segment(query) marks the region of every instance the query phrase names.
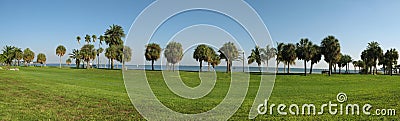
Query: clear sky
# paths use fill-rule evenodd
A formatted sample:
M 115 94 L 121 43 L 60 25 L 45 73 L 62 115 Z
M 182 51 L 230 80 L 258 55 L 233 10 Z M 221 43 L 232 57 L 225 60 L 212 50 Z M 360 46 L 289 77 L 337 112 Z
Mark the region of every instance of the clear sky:
M 248 0 L 247 2 L 256 10 L 263 20 L 267 27 L 274 41 L 296 43 L 302 38 L 306 37 L 315 43 L 320 43 L 323 38 L 329 35 L 334 35 L 339 39 L 342 47 L 342 53 L 351 55 L 356 60 L 360 59 L 360 54 L 366 47 L 368 42 L 375 41 L 379 42 L 384 50 L 391 48 L 400 49 L 400 5 L 400 1 L 396 0 L 355 0 L 351 1 L 347 0 L 324 1 L 312 0 Z M 66 46 L 68 53 L 82 46 L 76 42 L 76 36 L 84 36 L 87 34 L 100 36 L 110 25 L 114 24 L 121 25 L 127 34 L 131 25 L 142 10 L 154 1 L 148 0 L 124 0 L 116 1 L 94 0 L 37 0 L 33 1 L 23 0 L 0 0 L 0 46 L 13 45 L 23 49 L 29 48 L 36 53 L 45 53 L 48 59 L 48 63 L 58 63 L 58 58 L 55 53 L 55 48 L 60 44 Z M 220 14 L 214 12 L 204 11 L 193 11 L 180 14 L 167 22 L 155 33 L 154 37 L 151 41 L 160 43 L 168 41 L 172 38 L 182 41 L 193 38 L 177 35 L 173 38 L 173 36 L 177 31 L 194 24 L 208 24 L 215 25 L 223 29 L 239 40 L 247 38 L 241 29 L 236 29 L 232 21 Z M 220 32 L 220 39 L 229 39 L 229 36 L 225 36 L 224 32 L 215 28 L 210 31 L 202 33 L 210 35 Z M 133 55 L 132 64 L 142 64 L 143 55 Z M 144 51 L 144 45 L 136 45 L 132 47 L 134 52 L 139 51 Z M 241 45 L 248 55 L 253 45 Z M 189 56 L 181 63 L 190 64 L 196 64 Z M 185 32 L 194 34 L 202 30 L 194 28 Z M 323 61 L 317 65 L 317 68 L 326 68 L 326 63 Z M 303 63 L 299 60 L 295 67 L 302 67 Z M 63 62 L 69 57 L 64 55 Z M 101 59 L 105 61 L 103 53 Z M 203 40 L 200 37 L 198 41 Z M 206 39 L 205 35 L 201 35 Z M 103 44 L 103 48 L 107 47 Z

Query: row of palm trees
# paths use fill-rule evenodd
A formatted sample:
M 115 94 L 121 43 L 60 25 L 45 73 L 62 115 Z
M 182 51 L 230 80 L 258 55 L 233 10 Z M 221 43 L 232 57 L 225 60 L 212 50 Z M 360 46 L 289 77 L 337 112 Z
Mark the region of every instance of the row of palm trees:
M 35 53 L 31 50 L 28 48 L 22 51 L 22 49 L 14 46 L 8 46 L 6 45 L 2 50 L 2 54 L 0 54 L 0 64 L 3 64 L 8 66 L 12 66 L 15 61 L 14 66 L 20 66 L 20 62 L 23 61 L 25 66 L 26 66 L 30 65 L 31 61 L 32 63 L 35 57 Z M 37 55 L 37 59 L 36 62 L 41 64 L 42 65 L 46 63 L 46 56 L 44 53 L 40 53 Z
M 99 56 L 104 50 L 101 46 L 102 46 L 103 42 L 105 42 L 108 46 L 109 47 L 105 49 L 105 56 L 109 59 L 110 63 L 111 63 L 109 68 L 114 69 L 114 60 L 116 60 L 120 62 L 124 65 L 126 61 L 127 62 L 131 61 L 132 51 L 129 46 L 123 46 L 123 42 L 122 38 L 126 36 L 122 27 L 118 25 L 111 25 L 110 28 L 105 31 L 104 35 L 100 35 L 99 38 L 95 35 L 90 36 L 88 34 L 84 37 L 86 44 L 84 45 L 79 49 L 73 49 L 72 53 L 68 54 L 70 58 L 65 62 L 67 63 L 71 63 L 71 59 L 75 59 L 76 68 L 79 68 L 81 62 L 86 62 L 86 69 L 90 68 L 90 62 L 95 60 L 97 56 L 97 68 L 99 68 L 100 62 Z M 99 45 L 97 49 L 95 48 L 94 44 L 97 40 L 98 39 L 99 39 Z M 76 39 L 78 43 L 79 45 L 80 43 L 81 37 L 77 35 Z M 61 58 L 62 54 L 60 57 Z M 61 59 L 60 62 L 61 64 Z

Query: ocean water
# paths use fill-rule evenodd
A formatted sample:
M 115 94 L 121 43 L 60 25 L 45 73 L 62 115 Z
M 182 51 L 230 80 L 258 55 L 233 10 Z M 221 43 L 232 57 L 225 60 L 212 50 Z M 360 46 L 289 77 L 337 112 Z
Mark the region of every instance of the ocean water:
M 127 68 L 131 70 L 151 70 L 151 65 L 126 65 Z M 175 66 L 175 70 L 190 71 L 199 71 L 199 66 Z M 157 70 L 172 70 L 171 67 L 168 67 L 164 65 L 154 65 L 154 69 Z M 210 71 L 214 71 L 225 72 L 226 70 L 226 66 L 218 66 L 215 68 L 210 67 Z M 243 72 L 259 72 L 259 68 L 257 67 L 245 67 Z M 290 73 L 304 73 L 304 69 L 302 68 L 290 68 Z M 243 71 L 243 67 L 239 66 L 233 66 L 232 69 L 233 72 L 241 72 Z M 274 72 L 276 68 L 271 68 L 263 67 L 261 68 L 262 72 Z M 321 74 L 322 71 L 326 71 L 328 69 L 313 69 L 313 73 L 316 74 Z M 109 68 L 110 65 L 106 64 L 100 64 L 99 68 Z M 70 65 L 69 66 L 65 64 L 62 64 L 63 67 L 76 67 L 75 63 Z M 58 64 L 46 64 L 46 66 L 57 67 L 60 65 Z M 208 67 L 209 66 L 205 65 L 202 67 L 202 71 L 208 71 Z M 114 68 L 117 69 L 121 69 L 123 65 L 115 65 Z M 285 69 L 281 68 L 277 68 L 279 73 L 283 73 Z M 352 73 L 358 73 L 358 69 L 357 71 L 353 70 L 349 70 L 351 74 Z M 307 68 L 307 73 L 309 73 L 309 68 Z M 346 70 L 342 70 L 343 73 Z M 39 66 L 41 65 L 36 65 Z

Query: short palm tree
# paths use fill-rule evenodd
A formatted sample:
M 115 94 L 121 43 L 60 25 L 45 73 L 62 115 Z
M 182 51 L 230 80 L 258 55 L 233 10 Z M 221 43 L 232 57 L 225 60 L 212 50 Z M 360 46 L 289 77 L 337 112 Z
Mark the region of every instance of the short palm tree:
M 72 61 L 69 57 L 66 61 L 66 64 L 69 66 L 71 63 Z
M 81 62 L 82 56 L 80 50 L 76 49 L 74 49 L 72 53 L 69 54 L 70 58 L 75 59 L 75 60 L 76 67 L 78 70 Z
M 199 64 L 200 73 L 202 70 L 202 62 L 204 61 L 208 61 L 209 59 L 210 47 L 206 46 L 208 45 L 202 44 L 200 45 L 198 45 L 195 50 L 193 54 L 193 58 L 197 60 L 195 61 L 198 61 L 200 65 Z
M 399 57 L 398 51 L 395 49 L 392 49 L 388 50 L 385 54 L 385 58 L 386 56 L 389 61 L 389 69 L 390 67 L 389 71 L 391 72 L 389 72 L 392 77 L 393 71 L 393 66 L 397 64 L 397 61 Z
M 64 46 L 60 45 L 56 48 L 56 55 L 60 57 L 60 61 L 59 66 L 61 69 L 61 57 L 64 56 L 65 52 L 66 54 L 66 48 Z
M 37 56 L 37 62 L 41 64 L 41 68 L 43 65 L 44 63 L 45 65 L 47 58 L 46 60 L 46 55 L 42 53 L 39 53 Z
M 299 43 L 296 44 L 297 46 L 296 50 L 297 56 L 299 60 L 303 60 L 304 62 L 304 74 L 306 77 L 307 73 L 307 62 L 311 60 L 313 55 L 312 50 L 313 52 L 312 47 L 313 47 L 313 43 L 306 38 L 302 38 Z
M 89 63 L 90 61 L 95 59 L 97 54 L 96 49 L 95 50 L 94 45 L 88 44 L 84 45 L 81 49 L 81 53 L 84 61 L 87 63 L 86 67 L 88 70 L 90 66 Z
M 225 59 L 227 63 L 227 73 L 231 72 L 232 63 L 233 61 L 238 59 L 239 55 L 239 52 L 237 48 L 234 43 L 230 42 L 228 42 L 224 44 L 219 50 L 220 54 L 220 58 L 223 59 Z
M 16 57 L 14 57 L 17 61 L 17 66 L 20 66 L 20 60 L 24 59 L 23 58 L 23 53 L 21 49 L 22 48 L 16 48 L 18 47 L 14 48 L 13 53 L 14 51 L 14 56 Z
M 311 48 L 311 54 L 312 56 L 311 60 L 310 73 L 308 74 L 312 74 L 313 66 L 315 64 L 316 64 L 321 60 L 322 56 L 320 49 L 320 48 L 319 46 L 314 44 Z
M 111 46 L 106 49 L 105 55 L 109 60 L 110 58 L 111 64 L 111 69 L 114 69 L 114 60 L 117 59 L 118 55 L 119 47 L 115 45 L 113 45 Z
M 282 57 L 287 65 L 288 66 L 287 71 L 287 73 L 290 73 L 290 65 L 294 65 L 295 63 L 296 57 L 297 59 L 296 50 L 296 46 L 294 44 L 288 43 L 290 44 L 287 44 L 284 46 L 283 47 Z
M 175 71 L 175 64 L 180 62 L 182 60 L 183 54 L 183 49 L 181 44 L 177 42 L 169 42 L 164 51 L 164 56 L 166 57 L 167 61 L 167 62 L 172 64 L 172 70 Z
M 23 58 L 25 62 L 25 66 L 28 66 L 26 65 L 33 61 L 35 57 L 35 53 L 28 48 L 26 48 L 23 52 Z
M 154 70 L 154 62 L 158 60 L 160 57 L 162 49 L 161 48 L 158 44 L 154 43 L 153 43 L 146 45 L 145 56 L 145 57 L 147 61 L 151 61 L 152 66 L 152 70 Z
M 248 64 L 251 64 L 255 62 L 257 63 L 259 71 L 261 72 L 261 66 L 260 68 L 262 61 L 261 54 L 260 50 L 261 51 L 259 47 L 257 46 L 255 46 L 255 48 L 251 50 L 251 54 L 252 55 L 248 56 Z

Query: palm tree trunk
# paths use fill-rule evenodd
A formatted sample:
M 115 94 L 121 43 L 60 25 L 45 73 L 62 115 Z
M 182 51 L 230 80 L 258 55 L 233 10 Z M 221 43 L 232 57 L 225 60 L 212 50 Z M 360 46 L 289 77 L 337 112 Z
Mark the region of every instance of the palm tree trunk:
M 288 61 L 287 66 L 288 66 L 287 69 L 288 69 L 287 72 L 289 75 L 290 71 L 290 63 Z
M 279 73 L 279 69 L 278 71 L 279 67 L 278 69 L 279 63 L 277 60 L 276 67 L 276 73 Z
M 59 65 L 61 69 L 61 55 L 60 57 L 60 65 Z
M 200 64 L 199 67 L 201 73 L 202 71 L 202 60 L 200 60 Z
M 210 71 L 210 65 L 211 65 L 209 61 L 208 63 L 208 71 Z
M 152 62 L 152 71 L 154 71 L 154 60 L 150 61 Z
M 175 71 L 175 64 L 172 64 L 172 69 L 174 73 Z
M 110 63 L 111 69 L 114 69 L 114 65 L 113 60 L 112 58 L 110 61 L 111 65 Z
M 229 73 L 229 61 L 227 59 L 227 63 L 226 61 L 227 65 L 226 68 L 226 72 Z
M 307 69 L 306 71 L 307 67 L 307 63 L 305 59 L 304 61 L 304 75 L 307 76 Z
M 332 72 L 332 62 L 329 62 L 329 74 L 328 72 L 329 76 L 331 76 Z
M 90 60 L 87 61 L 86 69 L 89 69 L 90 64 L 89 66 L 89 64 Z
M 99 70 L 100 65 L 99 62 L 100 64 L 99 59 L 99 54 L 97 57 L 98 61 L 97 62 L 97 67 Z
M 261 66 L 260 68 L 261 64 L 258 64 L 258 68 L 260 73 L 261 73 Z
M 309 74 L 312 74 L 313 64 L 311 61 L 310 72 Z

